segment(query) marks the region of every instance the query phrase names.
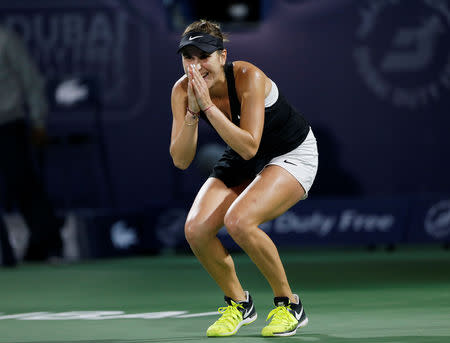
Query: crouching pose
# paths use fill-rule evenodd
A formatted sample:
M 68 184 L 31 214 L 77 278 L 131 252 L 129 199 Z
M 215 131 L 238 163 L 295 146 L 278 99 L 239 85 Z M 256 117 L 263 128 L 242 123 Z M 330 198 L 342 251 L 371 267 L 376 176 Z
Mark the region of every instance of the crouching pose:
M 222 316 L 207 329 L 207 336 L 229 336 L 235 334 L 242 325 L 248 325 L 256 320 L 257 314 L 250 294 L 244 290 L 237 276 L 232 258 L 216 236 L 221 227 L 225 226 L 229 234 L 251 259 L 267 280 L 273 291 L 275 308 L 268 315 L 269 324 L 262 329 L 262 336 L 293 336 L 297 329 L 306 325 L 308 320 L 298 295 L 292 292 L 283 265 L 273 241 L 258 226 L 281 215 L 300 200 L 305 199 L 316 175 L 318 164 L 318 156 L 316 140 L 309 125 L 303 116 L 293 109 L 279 91 L 276 84 L 258 68 L 249 62 L 241 61 L 227 62 L 227 52 L 223 45 L 224 37 L 218 24 L 203 19 L 189 25 L 184 31 L 179 46 L 185 74 L 174 84 L 171 99 L 173 118 L 170 151 L 175 166 L 185 170 L 193 160 L 196 151 L 198 135 L 198 122 L 200 118 L 212 126 L 228 146 L 197 195 L 189 212 L 185 226 L 185 236 L 194 254 L 224 293 L 227 306 L 218 309 Z

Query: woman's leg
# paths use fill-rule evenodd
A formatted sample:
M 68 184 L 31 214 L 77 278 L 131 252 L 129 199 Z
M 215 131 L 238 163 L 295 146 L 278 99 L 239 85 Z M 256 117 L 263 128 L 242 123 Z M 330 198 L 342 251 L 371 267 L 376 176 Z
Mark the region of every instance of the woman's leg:
M 236 274 L 234 264 L 232 259 L 217 237 L 217 233 L 224 224 L 224 217 L 230 206 L 240 193 L 245 187 L 228 188 L 223 182 L 215 178 L 209 178 L 202 187 L 196 197 L 187 217 L 185 228 L 185 232 L 186 238 L 192 250 L 203 266 L 223 291 L 225 295 L 237 301 L 242 301 L 246 299 L 243 289 Z
M 269 164 L 239 196 L 229 208 L 225 216 L 225 225 L 230 235 L 241 248 L 246 252 L 268 281 L 276 297 L 280 296 L 289 297 L 292 302 L 296 302 L 291 290 L 280 258 L 276 247 L 273 242 L 265 232 L 257 227 L 262 223 L 274 219 L 285 212 L 303 197 L 305 190 L 294 177 L 281 167 Z

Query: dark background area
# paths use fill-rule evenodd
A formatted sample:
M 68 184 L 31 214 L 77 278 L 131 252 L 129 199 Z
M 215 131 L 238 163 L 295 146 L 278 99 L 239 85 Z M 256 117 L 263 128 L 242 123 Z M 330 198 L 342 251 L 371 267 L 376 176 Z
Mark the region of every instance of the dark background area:
M 105 210 L 115 213 L 132 212 L 150 215 L 174 208 L 188 207 L 205 177 L 203 160 L 198 160 L 186 171 L 175 170 L 169 155 L 171 121 L 170 96 L 173 84 L 182 74 L 181 59 L 176 53 L 179 39 L 185 25 L 198 17 L 221 21 L 231 40 L 226 45 L 229 60 L 246 60 L 261 68 L 277 84 L 279 89 L 310 122 L 318 141 L 319 153 L 319 172 L 310 193 L 310 201 L 319 201 L 323 210 L 340 208 L 342 199 L 369 199 L 371 209 L 383 208 L 386 197 L 407 208 L 405 216 L 415 218 L 410 206 L 412 202 L 423 204 L 421 223 L 428 207 L 450 195 L 450 95 L 450 1 L 415 1 L 304 0 L 226 1 L 222 2 L 202 1 L 93 0 L 89 1 L 4 1 L 0 5 L 0 21 L 22 35 L 48 81 L 50 102 L 54 94 L 53 85 L 73 76 L 89 80 L 95 99 L 69 111 L 53 104 L 49 119 L 50 144 L 37 162 L 53 201 L 60 210 L 82 209 Z M 202 123 L 200 130 L 199 152 L 204 159 L 215 155 L 208 145 L 213 143 L 222 144 L 217 135 Z M 449 231 L 450 223 L 446 221 L 443 228 Z M 446 204 L 439 211 L 450 211 Z M 234 12 L 227 11 L 234 5 Z

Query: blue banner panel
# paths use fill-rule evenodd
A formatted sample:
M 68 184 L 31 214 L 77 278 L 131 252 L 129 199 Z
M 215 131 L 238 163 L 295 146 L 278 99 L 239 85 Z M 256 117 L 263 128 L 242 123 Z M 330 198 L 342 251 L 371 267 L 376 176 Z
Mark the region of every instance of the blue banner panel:
M 415 243 L 430 242 L 450 242 L 450 196 L 432 196 L 420 198 L 414 201 L 412 208 L 412 223 L 410 231 L 408 232 L 407 241 Z
M 338 198 L 334 199 L 312 200 L 303 201 L 281 216 L 260 226 L 272 239 L 279 246 L 320 245 L 330 244 L 345 245 L 395 244 L 403 242 L 409 224 L 408 220 L 409 200 L 404 198 Z M 187 247 L 184 237 L 184 225 L 187 214 L 187 209 L 181 206 L 176 208 L 169 208 L 159 213 L 155 223 L 156 235 L 164 246 L 175 248 Z M 218 236 L 226 247 L 231 250 L 237 249 L 237 246 L 228 234 L 225 228 L 221 228 Z
M 450 153 L 448 129 L 450 124 L 450 0 L 432 1 L 353 0 L 289 1 L 271 1 L 270 11 L 258 25 L 230 30 L 230 41 L 226 43 L 228 61 L 244 60 L 254 64 L 276 83 L 279 90 L 310 122 L 317 138 L 320 156 L 318 176 L 311 192 L 311 196 L 368 196 L 450 192 L 450 164 L 444 160 Z M 171 18 L 164 6 L 171 2 L 152 0 L 64 0 L 23 0 L 0 2 L 0 23 L 21 34 L 47 80 L 62 79 L 73 76 L 96 78 L 102 106 L 101 116 L 105 155 L 111 176 L 117 207 L 141 210 L 150 207 L 170 206 L 181 197 L 191 200 L 201 184 L 192 181 L 200 155 L 196 156 L 193 166 L 181 173 L 175 170 L 169 152 L 172 116 L 170 103 L 172 87 L 183 74 L 180 57 L 176 52 L 182 28 L 177 33 L 169 23 Z M 70 121 L 61 113 L 54 112 L 49 118 L 54 127 L 88 121 L 92 115 L 86 114 Z M 200 130 L 199 143 L 204 144 L 211 138 L 215 143 L 224 144 L 220 137 Z M 63 191 L 74 193 L 79 185 L 75 183 Z
M 332 198 L 310 199 L 301 202 L 279 217 L 259 226 L 274 242 L 280 248 L 311 246 L 365 246 L 382 245 L 387 246 L 400 244 L 419 243 L 450 242 L 450 196 L 434 196 L 420 198 L 410 197 Z M 139 213 L 131 211 L 118 214 L 110 212 L 77 212 L 80 251 L 83 258 L 126 256 L 141 254 L 154 254 L 162 252 L 190 252 L 190 248 L 185 238 L 184 227 L 190 204 L 180 202 L 172 207 L 151 208 Z M 223 227 L 217 235 L 229 251 L 241 250 Z
M 108 257 L 142 255 L 142 254 L 151 255 L 158 253 L 159 249 L 159 245 L 154 236 L 152 218 L 141 213 L 125 212 L 121 213 L 101 212 L 96 211 L 94 212 L 81 211 L 76 213 L 77 223 L 78 240 L 80 249 L 80 257 L 84 259 L 89 258 L 101 258 Z
M 328 244 L 341 245 L 397 244 L 403 240 L 407 226 L 408 202 L 403 199 L 382 198 L 381 199 L 309 200 L 302 202 L 281 216 L 260 226 L 271 238 L 279 246 L 320 245 Z M 226 231 L 222 229 L 220 236 L 226 246 L 231 248 L 235 246 Z

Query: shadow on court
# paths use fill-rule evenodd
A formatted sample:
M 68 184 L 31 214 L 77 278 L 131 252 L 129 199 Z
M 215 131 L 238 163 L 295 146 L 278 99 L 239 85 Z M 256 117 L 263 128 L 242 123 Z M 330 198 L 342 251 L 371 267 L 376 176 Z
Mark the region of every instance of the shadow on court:
M 361 337 L 355 338 L 351 338 L 333 337 L 328 335 L 316 334 L 310 334 L 308 335 L 301 335 L 297 337 L 304 341 L 312 342 L 335 343 L 400 343 L 411 343 L 415 342 L 419 343 L 441 343 L 450 341 L 450 336 L 393 336 L 373 337 L 367 338 Z
M 253 342 L 258 341 L 266 341 L 276 340 L 277 343 L 296 342 L 307 342 L 330 343 L 417 343 L 437 343 L 450 342 L 450 336 L 397 336 L 369 337 L 348 338 L 346 337 L 334 337 L 329 335 L 319 334 L 298 334 L 294 336 L 288 337 L 264 338 L 258 335 L 240 335 L 233 337 L 233 342 L 244 342 L 249 341 Z M 350 324 L 349 329 L 350 331 Z
M 368 338 L 362 337 L 354 338 L 334 337 L 329 335 L 317 334 L 298 334 L 294 336 L 288 337 L 264 338 L 259 335 L 245 335 L 239 334 L 233 337 L 213 338 L 209 338 L 205 336 L 189 337 L 165 337 L 145 339 L 137 339 L 125 340 L 119 339 L 67 341 L 59 341 L 59 343 L 142 343 L 165 342 L 182 342 L 186 341 L 193 342 L 211 340 L 225 340 L 229 343 L 240 342 L 261 342 L 274 339 L 279 343 L 294 342 L 307 342 L 330 343 L 416 343 L 441 343 L 450 341 L 450 336 L 394 336 L 372 337 Z M 54 343 L 49 341 L 34 341 L 29 343 Z M 26 343 L 24 342 L 16 342 L 19 343 Z

